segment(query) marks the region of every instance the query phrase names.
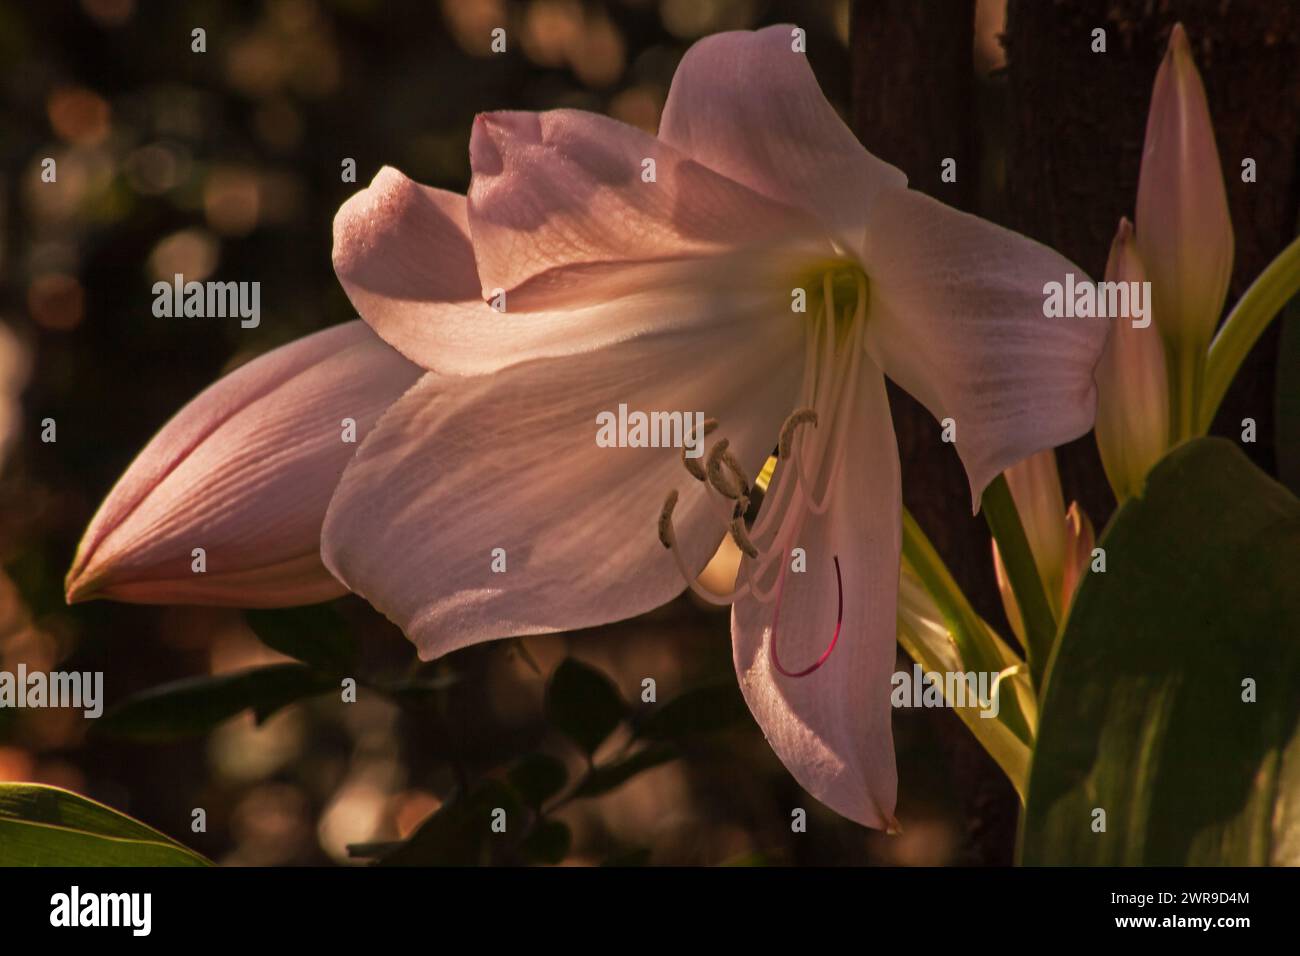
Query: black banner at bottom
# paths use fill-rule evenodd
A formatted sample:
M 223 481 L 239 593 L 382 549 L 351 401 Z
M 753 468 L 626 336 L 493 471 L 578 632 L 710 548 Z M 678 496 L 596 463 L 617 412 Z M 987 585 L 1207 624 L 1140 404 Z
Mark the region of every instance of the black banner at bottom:
M 254 869 L 0 869 L 0 923 L 7 945 L 38 937 L 96 939 L 131 945 L 137 940 L 245 944 L 374 944 L 399 934 L 436 945 L 449 934 L 473 933 L 482 944 L 497 946 L 516 936 L 530 945 L 566 945 L 566 939 L 604 946 L 653 938 L 689 943 L 716 936 L 731 943 L 748 939 L 769 943 L 788 932 L 821 940 L 826 934 L 916 931 L 924 938 L 1002 945 L 1048 931 L 1070 939 L 1082 936 L 1186 937 L 1191 934 L 1228 942 L 1251 930 L 1282 931 L 1295 919 L 1296 873 L 1285 869 L 827 869 L 729 868 L 404 870 L 400 869 Z

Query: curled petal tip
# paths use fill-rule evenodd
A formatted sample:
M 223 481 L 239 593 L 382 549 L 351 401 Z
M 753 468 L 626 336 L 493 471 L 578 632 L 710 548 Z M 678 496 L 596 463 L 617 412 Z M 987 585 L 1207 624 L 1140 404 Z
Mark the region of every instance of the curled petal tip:
M 518 111 L 498 111 L 478 114 L 475 119 L 470 137 L 470 160 L 473 173 L 477 176 L 494 176 L 503 173 L 512 142 L 539 143 L 543 140 L 540 114 Z
M 903 829 L 900 822 L 893 815 L 889 815 L 886 819 L 886 827 L 885 831 L 887 835 L 894 836 L 902 835 Z
M 343 275 L 350 273 L 355 263 L 366 255 L 375 244 L 377 232 L 381 232 L 385 224 L 402 221 L 415 199 L 416 185 L 392 167 L 385 166 L 378 171 L 368 186 L 355 193 L 341 205 L 333 220 L 333 260 L 336 271 Z

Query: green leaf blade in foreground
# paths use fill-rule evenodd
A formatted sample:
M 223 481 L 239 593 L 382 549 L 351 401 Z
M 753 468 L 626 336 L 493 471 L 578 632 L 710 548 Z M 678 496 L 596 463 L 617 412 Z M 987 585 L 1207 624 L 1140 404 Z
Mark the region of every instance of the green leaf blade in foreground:
M 1253 466 L 1230 441 L 1202 438 L 1174 449 L 1150 474 L 1144 494 L 1125 503 L 1102 540 L 1109 569 L 1089 576 L 1080 588 L 1048 673 L 1021 837 L 1023 864 L 1168 865 L 1257 865 L 1300 862 L 1300 501 Z M 1245 680 L 1255 681 L 1256 702 L 1243 701 Z M 1094 831 L 1095 810 L 1105 810 L 1105 832 Z
M 30 783 L 0 783 L 0 866 L 208 866 L 211 862 L 158 831 L 104 805 L 64 789 Z

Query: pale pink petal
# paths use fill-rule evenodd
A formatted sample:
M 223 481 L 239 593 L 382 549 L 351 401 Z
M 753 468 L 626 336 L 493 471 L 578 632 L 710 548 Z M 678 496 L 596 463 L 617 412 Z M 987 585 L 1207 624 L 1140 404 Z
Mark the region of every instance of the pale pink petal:
M 139 603 L 191 603 L 256 607 L 313 603 L 345 592 L 319 560 L 320 531 L 328 502 L 345 465 L 380 414 L 421 376 L 420 370 L 382 342 L 361 322 L 355 321 L 308 336 L 251 361 L 209 387 L 172 418 L 138 456 L 108 495 L 85 533 L 66 583 L 69 601 L 103 597 Z M 194 573 L 192 550 L 205 549 L 206 573 Z M 355 420 L 356 442 L 348 442 L 345 419 Z
M 867 826 L 893 830 L 897 782 L 891 731 L 891 676 L 895 665 L 901 505 L 898 454 L 882 376 L 875 367 L 865 363 L 848 433 L 853 438 L 825 515 L 806 514 L 781 558 L 787 568 L 776 631 L 772 633 L 775 605 L 744 597 L 733 608 L 733 649 L 737 674 L 748 705 L 777 755 L 805 789 L 836 812 Z M 838 605 L 834 559 L 838 556 L 843 592 L 843 622 L 838 642 L 821 667 L 804 677 L 786 676 L 774 664 L 771 641 L 776 640 L 777 658 L 787 672 L 799 673 L 821 658 L 835 633 Z M 789 571 L 789 548 L 804 548 L 808 569 L 801 573 Z M 779 466 L 776 481 L 792 480 Z
M 359 314 L 388 343 L 425 369 L 448 367 L 457 372 L 466 360 L 474 372 L 479 366 L 496 367 L 510 350 L 502 344 L 499 316 L 483 305 L 469 236 L 465 196 L 417 184 L 396 170 L 385 166 L 367 188 L 355 194 L 340 207 L 334 219 L 333 261 L 337 276 Z
M 827 248 L 812 241 L 799 247 L 799 237 L 782 234 L 782 247 L 791 251 L 778 261 L 771 250 L 725 249 L 706 259 L 592 263 L 549 271 L 503 298 L 504 312 L 482 301 L 469 243 L 465 197 L 418 185 L 394 170 L 385 168 L 368 188 L 348 199 L 335 218 L 334 263 L 339 279 L 360 314 L 387 342 L 423 368 L 447 374 L 480 374 L 532 358 L 576 353 L 652 331 L 660 331 L 689 322 L 711 322 L 716 312 L 699 308 L 686 311 L 667 307 L 691 287 L 717 287 L 721 278 L 728 287 L 696 294 L 693 298 L 717 302 L 724 313 L 736 311 L 735 299 L 751 299 L 761 292 L 772 302 L 786 301 L 795 279 L 781 270 L 780 261 L 827 254 Z M 549 311 L 532 309 L 539 300 Z
M 904 173 L 867 153 L 821 92 L 804 53 L 795 49 L 794 26 L 777 25 L 754 32 L 729 32 L 707 37 L 690 48 L 677 69 L 661 119 L 659 138 L 714 170 L 783 203 L 803 207 L 819 217 L 850 248 L 856 247 L 879 193 L 906 186 Z
M 484 297 L 489 300 L 505 289 L 507 313 L 552 308 L 556 270 L 578 270 L 585 279 L 609 266 L 711 256 L 746 247 L 818 234 L 817 226 L 804 213 L 772 201 L 708 169 L 641 130 L 595 114 L 569 110 L 542 113 L 491 113 L 478 116 L 471 139 L 472 182 L 469 193 L 469 219 Z M 584 282 L 565 281 L 557 285 L 570 296 L 587 291 L 586 302 L 598 302 L 603 291 Z
M 863 256 L 872 290 L 867 344 L 886 374 L 923 403 L 937 419 L 951 418 L 955 425 L 955 446 L 968 474 L 975 509 L 985 486 L 1002 470 L 1041 449 L 1059 446 L 1087 432 L 1094 422 L 1096 399 L 1093 372 L 1105 342 L 1109 319 L 1044 317 L 1046 283 L 1064 283 L 1069 272 L 1080 282 L 1090 281 L 1081 269 L 1047 247 L 981 219 L 952 209 L 913 190 L 888 192 L 879 202 Z
M 480 378 L 422 382 L 388 412 L 347 470 L 324 524 L 323 555 L 332 572 L 401 627 L 427 660 L 468 644 L 506 636 L 592 626 L 633 616 L 665 603 L 683 590 L 686 583 L 658 537 L 658 521 L 667 493 L 677 488 L 676 528 L 687 565 L 697 574 L 717 547 L 725 526 L 704 497 L 704 487 L 685 471 L 679 448 L 599 447 L 596 415 L 625 403 L 630 411 L 700 412 L 721 422 L 710 441 L 725 436 L 752 477 L 770 452 L 797 387 L 801 327 L 789 322 L 765 322 L 750 316 L 722 328 L 644 337 L 575 356 L 529 361 Z M 494 549 L 503 549 L 506 572 L 493 572 Z M 722 366 L 745 374 L 719 374 Z

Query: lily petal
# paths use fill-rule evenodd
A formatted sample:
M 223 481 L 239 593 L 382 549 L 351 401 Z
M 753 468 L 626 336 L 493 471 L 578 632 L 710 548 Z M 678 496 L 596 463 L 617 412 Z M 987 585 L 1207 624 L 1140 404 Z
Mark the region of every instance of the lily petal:
M 412 361 L 427 369 L 439 368 L 458 373 L 462 359 L 496 368 L 502 360 L 489 361 L 505 350 L 484 345 L 510 341 L 501 334 L 499 316 L 482 304 L 469 234 L 465 197 L 415 183 L 391 167 L 382 168 L 367 188 L 354 194 L 337 211 L 333 226 L 333 262 L 337 277 L 357 311 L 378 335 Z
M 775 635 L 774 606 L 746 596 L 734 604 L 732 624 L 734 662 L 745 698 L 771 746 L 801 785 L 833 810 L 867 826 L 893 830 L 897 780 L 892 741 L 890 693 L 894 665 L 901 534 L 901 506 L 898 452 L 880 370 L 864 361 L 858 401 L 851 407 L 850 446 L 824 515 L 805 514 L 789 546 L 805 548 L 808 571 L 786 573 Z M 820 658 L 836 630 L 838 605 L 835 557 L 842 577 L 843 624 L 840 639 L 821 667 L 803 677 L 786 676 L 773 664 L 773 640 L 783 667 L 796 673 Z M 780 465 L 776 480 L 795 480 Z
M 856 247 L 864 224 L 870 222 L 874 203 L 881 192 L 903 188 L 908 180 L 900 170 L 868 154 L 826 99 L 797 41 L 796 28 L 787 24 L 758 30 L 721 33 L 701 40 L 689 49 L 675 73 L 661 119 L 659 138 L 718 172 L 780 202 L 805 209 L 819 217 L 843 241 Z
M 106 498 L 85 533 L 65 585 L 70 603 L 99 596 L 134 603 L 189 603 L 251 607 L 289 606 L 325 600 L 345 592 L 319 560 L 320 529 L 332 490 L 358 445 L 345 440 L 345 418 L 353 418 L 358 442 L 387 407 L 420 377 L 420 370 L 382 342 L 359 320 L 313 334 L 255 359 L 210 386 L 171 419 L 138 456 Z M 206 571 L 192 570 L 193 548 L 204 548 Z
M 800 211 L 773 201 L 709 169 L 643 131 L 600 115 L 573 110 L 559 110 L 543 113 L 507 112 L 478 115 L 469 144 L 474 175 L 469 192 L 469 220 L 484 298 L 490 299 L 508 290 L 506 310 L 513 313 L 553 308 L 555 291 L 580 292 L 589 304 L 609 295 L 608 289 L 591 281 L 602 276 L 602 265 L 620 273 L 630 264 L 699 257 L 814 233 L 817 226 Z M 566 269 L 581 269 L 585 282 L 555 282 L 553 272 Z M 549 274 L 552 281 L 525 285 Z
M 863 255 L 872 295 L 867 347 L 886 374 L 923 403 L 937 419 L 952 418 L 956 426 L 955 446 L 970 480 L 973 509 L 977 511 L 983 489 L 1000 471 L 1042 449 L 1059 446 L 1089 431 L 1095 418 L 1096 394 L 1093 373 L 1108 334 L 1107 319 L 1045 318 L 1043 285 L 1050 281 L 1063 282 L 1068 272 L 1086 280 L 1083 271 L 1049 248 L 989 222 L 957 211 L 916 191 L 892 191 L 881 197 Z
M 580 355 L 528 361 L 480 378 L 424 381 L 388 411 L 345 474 L 326 517 L 322 553 L 329 569 L 401 627 L 425 660 L 485 639 L 598 625 L 649 611 L 681 593 L 686 583 L 656 533 L 667 492 L 681 493 L 673 519 L 686 564 L 697 575 L 717 548 L 725 526 L 701 485 L 685 471 L 680 448 L 599 447 L 596 415 L 625 403 L 630 411 L 699 411 L 721 423 L 713 438 L 725 437 L 750 477 L 762 466 L 799 385 L 787 357 L 800 347 L 801 326 L 788 321 L 762 322 L 749 315 L 722 328 L 637 338 Z M 747 375 L 717 375 L 717 358 L 722 353 Z M 498 549 L 506 571 L 492 571 L 494 549 Z M 703 307 L 684 299 L 679 308 Z

